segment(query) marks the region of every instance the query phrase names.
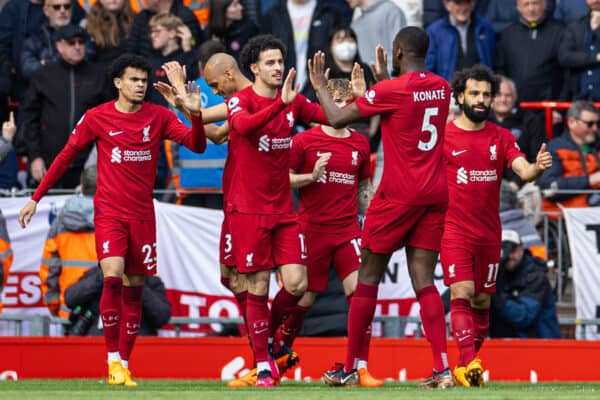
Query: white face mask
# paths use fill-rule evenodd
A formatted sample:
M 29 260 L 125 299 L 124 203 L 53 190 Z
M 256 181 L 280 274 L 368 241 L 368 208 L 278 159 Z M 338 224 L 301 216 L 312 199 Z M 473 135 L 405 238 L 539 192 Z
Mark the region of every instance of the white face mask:
M 357 47 L 356 43 L 346 41 L 341 43 L 334 46 L 333 51 L 335 58 L 343 62 L 353 61 L 357 53 Z

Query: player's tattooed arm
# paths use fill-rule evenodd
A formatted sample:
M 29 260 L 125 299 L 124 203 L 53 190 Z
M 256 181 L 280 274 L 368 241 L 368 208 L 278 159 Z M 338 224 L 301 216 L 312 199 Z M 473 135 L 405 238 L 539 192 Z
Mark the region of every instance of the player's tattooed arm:
M 316 161 L 312 172 L 303 174 L 296 173 L 294 170 L 290 170 L 289 174 L 290 180 L 290 184 L 293 189 L 297 189 L 318 181 L 325 176 L 325 169 L 331 156 L 331 153 L 325 153 Z
M 536 163 L 529 163 L 524 157 L 518 157 L 513 161 L 511 166 L 513 171 L 524 181 L 531 181 L 537 178 L 546 170 L 552 167 L 552 154 L 546 151 L 546 143 L 543 143 L 536 157 Z
M 334 102 L 327 90 L 327 79 L 324 68 L 325 60 L 325 53 L 318 51 L 313 58 L 308 60 L 308 65 L 309 77 L 324 113 L 330 125 L 337 129 L 345 126 L 362 118 L 358 108 L 354 102 L 340 110 Z
M 389 75 L 387 69 L 387 60 L 388 56 L 381 44 L 378 44 L 375 49 L 376 57 L 376 63 L 370 63 L 371 68 L 376 81 L 380 81 L 389 79 Z
M 370 202 L 374 195 L 374 188 L 369 179 L 364 179 L 359 182 L 357 196 L 358 205 L 358 209 L 359 213 L 364 214 L 369 206 Z

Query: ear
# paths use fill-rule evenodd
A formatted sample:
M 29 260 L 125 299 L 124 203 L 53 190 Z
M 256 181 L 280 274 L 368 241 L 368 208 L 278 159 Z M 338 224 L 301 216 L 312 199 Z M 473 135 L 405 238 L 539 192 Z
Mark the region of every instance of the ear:
M 227 80 L 233 80 L 233 74 L 231 70 L 230 69 L 226 69 L 223 73 L 225 76 Z
M 250 64 L 250 69 L 251 71 L 255 76 L 258 75 L 258 69 L 257 64 L 253 63 L 255 64 Z
M 113 79 L 113 83 L 116 88 L 119 89 L 121 88 L 121 78 L 119 77 L 117 77 Z
M 464 93 L 459 93 L 457 97 L 457 102 L 459 105 L 463 105 L 464 103 Z

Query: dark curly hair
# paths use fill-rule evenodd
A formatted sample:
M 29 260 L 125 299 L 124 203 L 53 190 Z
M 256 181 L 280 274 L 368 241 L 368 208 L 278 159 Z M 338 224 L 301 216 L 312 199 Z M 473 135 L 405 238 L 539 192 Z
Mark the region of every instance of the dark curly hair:
M 128 67 L 140 70 L 146 71 L 149 77 L 151 72 L 151 67 L 149 63 L 146 58 L 137 55 L 131 54 L 124 54 L 119 57 L 112 62 L 109 68 L 109 75 L 111 80 L 122 77 L 125 71 Z
M 286 46 L 281 40 L 271 35 L 259 35 L 250 39 L 242 49 L 240 55 L 240 63 L 243 69 L 252 76 L 253 74 L 249 65 L 257 63 L 261 52 L 269 50 L 279 49 L 285 59 L 286 54 Z
M 453 96 L 458 105 L 458 95 L 465 92 L 467 80 L 471 79 L 477 81 L 483 81 L 491 83 L 491 92 L 492 98 L 495 97 L 499 90 L 501 80 L 499 76 L 495 75 L 491 69 L 484 65 L 480 64 L 476 64 L 470 68 L 466 68 L 459 71 L 456 71 L 452 79 L 451 85 Z

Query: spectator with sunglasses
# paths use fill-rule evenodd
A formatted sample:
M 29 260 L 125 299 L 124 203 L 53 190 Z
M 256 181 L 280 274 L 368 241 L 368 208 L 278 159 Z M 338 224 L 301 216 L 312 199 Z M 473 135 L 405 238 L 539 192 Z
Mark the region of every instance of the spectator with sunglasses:
M 67 25 L 56 32 L 56 45 L 60 59 L 43 66 L 34 73 L 22 106 L 24 123 L 23 129 L 30 163 L 31 178 L 39 182 L 45 174 L 47 169 L 66 143 L 73 128 L 85 111 L 103 102 L 109 97 L 106 75 L 101 68 L 84 60 L 85 52 L 84 44 L 88 38 L 88 33 L 78 26 Z M 88 152 L 81 152 L 54 188 L 75 188 L 79 183 L 81 174 Z
M 543 211 L 559 211 L 558 203 L 565 207 L 583 207 L 600 205 L 600 199 L 598 195 L 580 194 L 557 194 L 555 190 L 587 190 L 600 188 L 600 141 L 598 137 L 598 129 L 600 117 L 600 113 L 593 103 L 585 100 L 578 100 L 572 104 L 567 113 L 567 131 L 548 143 L 548 151 L 552 154 L 553 160 L 552 167 L 544 172 L 537 182 L 540 188 L 545 191 L 546 196 L 543 200 Z
M 54 61 L 58 60 L 59 56 L 55 46 L 56 38 L 56 34 L 59 29 L 70 24 L 72 19 L 73 7 L 71 0 L 45 0 L 43 8 L 43 12 L 46 18 L 39 31 L 26 39 L 24 43 L 20 59 L 22 76 L 28 81 L 31 79 L 32 74 L 42 66 Z M 88 40 L 86 44 L 86 56 L 89 57 L 93 47 L 92 47 Z

